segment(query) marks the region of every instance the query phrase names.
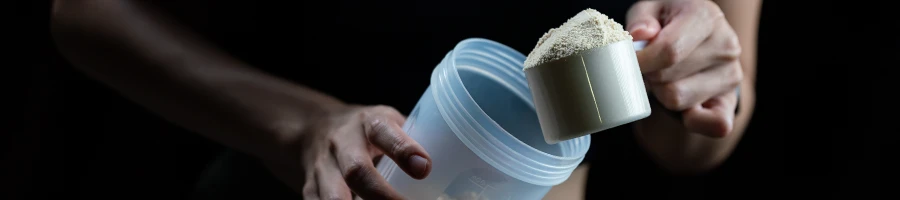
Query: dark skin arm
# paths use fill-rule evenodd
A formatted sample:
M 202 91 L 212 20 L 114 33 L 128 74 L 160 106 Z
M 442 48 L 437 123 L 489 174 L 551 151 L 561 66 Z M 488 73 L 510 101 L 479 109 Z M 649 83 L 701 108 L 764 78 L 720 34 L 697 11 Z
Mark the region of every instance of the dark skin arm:
M 403 198 L 376 172 L 372 159 L 383 154 L 393 159 L 406 172 L 415 178 L 424 178 L 430 171 L 430 158 L 423 148 L 400 129 L 405 117 L 391 107 L 348 105 L 333 97 L 262 72 L 214 47 L 145 1 L 130 0 L 108 1 L 103 0 L 85 1 L 56 0 L 54 4 L 51 26 L 53 37 L 60 51 L 75 67 L 91 77 L 107 85 L 124 96 L 170 121 L 225 145 L 260 158 L 273 174 L 307 199 L 351 199 L 354 194 L 367 199 L 399 199 Z
M 214 48 L 164 15 L 139 1 L 63 1 L 54 2 L 52 26 L 52 32 L 57 45 L 64 56 L 77 68 L 91 77 L 104 83 L 123 95 L 158 113 L 170 120 L 222 143 L 259 156 L 266 151 L 252 144 L 266 143 L 258 140 L 277 140 L 273 138 L 247 136 L 251 134 L 263 136 L 268 134 L 248 132 L 263 131 L 276 131 L 292 127 L 260 127 L 261 121 L 286 120 L 304 122 L 310 116 L 342 104 L 339 100 L 260 72 Z M 300 113 L 287 113 L 277 112 L 286 105 L 305 112 Z M 291 99 L 291 102 L 266 102 L 278 99 Z M 254 98 L 260 96 L 268 98 Z

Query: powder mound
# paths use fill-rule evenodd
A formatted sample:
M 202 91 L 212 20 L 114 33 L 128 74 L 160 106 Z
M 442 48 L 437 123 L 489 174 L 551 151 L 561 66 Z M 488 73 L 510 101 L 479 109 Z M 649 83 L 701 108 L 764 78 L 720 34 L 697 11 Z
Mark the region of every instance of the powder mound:
M 530 52 L 525 61 L 524 65 L 526 69 L 555 60 L 576 54 L 582 51 L 598 47 L 625 40 L 631 40 L 632 38 L 628 32 L 624 30 L 623 26 L 607 16 L 593 9 L 588 8 L 569 19 L 560 27 L 551 29 L 540 38 L 534 49 Z

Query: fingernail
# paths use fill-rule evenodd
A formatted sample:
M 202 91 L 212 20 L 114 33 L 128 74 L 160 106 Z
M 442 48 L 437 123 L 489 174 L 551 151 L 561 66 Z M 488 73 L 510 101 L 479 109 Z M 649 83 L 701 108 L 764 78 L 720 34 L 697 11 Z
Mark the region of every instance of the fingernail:
M 632 26 L 628 29 L 628 32 L 632 33 L 636 31 L 637 30 L 642 29 L 646 29 L 647 27 L 648 26 L 644 23 L 639 23 Z
M 418 174 L 418 178 L 424 178 L 425 175 L 427 175 L 428 169 L 428 160 L 422 157 L 417 155 L 412 155 L 409 159 L 410 168 L 417 172 Z

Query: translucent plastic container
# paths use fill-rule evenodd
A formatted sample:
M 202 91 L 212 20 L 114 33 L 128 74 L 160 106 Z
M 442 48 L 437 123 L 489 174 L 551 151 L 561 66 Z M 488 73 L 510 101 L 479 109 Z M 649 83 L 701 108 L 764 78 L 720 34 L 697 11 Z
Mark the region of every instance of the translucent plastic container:
M 416 105 L 403 128 L 408 134 L 425 148 L 433 160 L 431 174 L 424 180 L 415 180 L 405 174 L 393 161 L 386 157 L 379 162 L 378 169 L 391 185 L 409 199 L 420 200 L 443 199 L 466 200 L 470 199 L 517 200 L 542 199 L 551 187 L 565 181 L 582 160 L 590 145 L 590 135 L 549 145 L 544 140 L 523 69 L 524 55 L 502 44 L 489 40 L 476 38 L 462 41 L 445 57 L 432 73 L 430 85 Z

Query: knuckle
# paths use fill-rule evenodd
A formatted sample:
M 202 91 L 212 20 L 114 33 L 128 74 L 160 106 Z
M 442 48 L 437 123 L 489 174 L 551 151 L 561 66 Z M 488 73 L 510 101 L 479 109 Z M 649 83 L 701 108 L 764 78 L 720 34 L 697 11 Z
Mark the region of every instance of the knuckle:
M 365 134 L 367 137 L 367 139 L 371 139 L 376 135 L 381 132 L 383 132 L 384 127 L 384 121 L 379 119 L 380 118 L 369 117 L 371 118 L 367 118 L 364 122 L 364 130 Z
M 371 113 L 368 111 L 362 110 L 364 111 L 358 112 L 357 116 L 358 118 L 359 119 L 365 120 L 370 118 Z
M 742 52 L 742 47 L 741 47 L 739 39 L 735 36 L 730 36 L 724 43 L 722 49 L 724 59 L 728 61 L 734 61 L 739 60 L 739 58 Z
M 662 59 L 663 64 L 663 68 L 669 68 L 682 61 L 684 54 L 679 46 L 679 42 L 676 40 L 665 42 L 662 51 L 663 61 Z
M 398 139 L 392 146 L 390 150 L 390 155 L 395 156 L 402 156 L 406 154 L 407 153 L 407 149 L 409 149 L 409 144 L 406 140 Z
M 363 181 L 370 174 L 370 170 L 361 160 L 354 161 L 348 166 L 344 170 L 343 177 L 346 182 L 350 183 L 354 183 Z
M 314 183 L 310 182 L 308 182 L 304 184 L 304 185 L 301 192 L 304 197 L 308 198 L 312 198 L 316 196 L 318 196 L 318 190 Z
M 670 47 L 666 47 L 663 51 L 662 56 L 663 54 L 663 58 L 661 59 L 662 63 L 661 69 L 663 69 L 670 68 L 682 60 L 679 57 L 681 56 L 679 52 Z
M 711 134 L 709 135 L 715 138 L 721 138 L 726 136 L 731 130 L 731 126 L 726 120 L 722 119 L 718 120 L 714 123 L 714 129 L 713 129 Z
M 719 5 L 713 1 L 702 1 L 704 2 L 702 6 L 709 15 L 710 18 L 724 18 L 724 13 L 721 9 Z
M 677 82 L 671 82 L 673 83 L 668 83 L 663 86 L 663 90 L 662 94 L 663 94 L 660 100 L 663 105 L 668 109 L 673 110 L 681 110 L 685 101 L 686 97 L 686 90 L 683 85 Z
M 375 134 L 382 133 L 386 131 L 387 126 L 384 120 L 379 119 L 375 118 L 377 119 L 372 119 L 369 121 L 370 133 Z

